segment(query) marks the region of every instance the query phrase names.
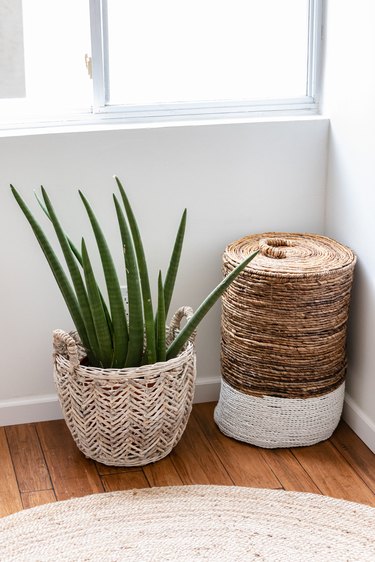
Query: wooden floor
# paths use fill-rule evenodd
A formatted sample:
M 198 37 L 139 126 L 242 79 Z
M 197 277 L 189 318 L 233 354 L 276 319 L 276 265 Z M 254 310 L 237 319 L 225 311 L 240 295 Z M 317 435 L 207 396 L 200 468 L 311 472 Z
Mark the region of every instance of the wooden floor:
M 156 486 L 200 484 L 232 485 L 312 492 L 359 502 L 375 506 L 375 456 L 359 439 L 345 423 L 341 423 L 334 435 L 330 440 L 311 447 L 273 450 L 260 449 L 236 441 L 222 435 L 213 422 L 213 404 L 195 405 L 186 431 L 182 439 L 169 457 L 142 469 L 107 467 L 86 459 L 77 449 L 65 425 L 62 420 L 0 428 L 0 516 L 41 504 L 99 492 Z

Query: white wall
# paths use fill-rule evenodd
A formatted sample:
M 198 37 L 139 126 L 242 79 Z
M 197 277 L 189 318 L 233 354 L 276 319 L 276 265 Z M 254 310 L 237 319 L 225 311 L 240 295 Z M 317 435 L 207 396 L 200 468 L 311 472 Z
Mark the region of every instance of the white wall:
M 351 246 L 358 256 L 358 265 L 356 270 L 349 337 L 349 367 L 345 416 L 353 428 L 375 452 L 375 233 L 375 103 L 375 3 L 371 0 L 327 0 L 326 55 L 323 95 L 323 113 L 331 120 L 327 183 L 326 233 Z
M 0 253 L 1 257 L 0 326 L 1 364 L 0 391 L 0 425 L 57 416 L 51 365 L 51 333 L 54 328 L 72 329 L 72 325 L 52 276 L 30 229 L 7 188 L 11 182 L 33 203 L 32 190 L 42 184 L 47 188 L 66 227 L 73 239 L 79 240 L 82 230 L 89 231 L 76 189 L 82 188 L 98 212 L 105 230 L 116 246 L 116 257 L 122 265 L 121 252 L 111 198 L 114 187 L 113 174 L 119 175 L 125 182 L 139 220 L 154 279 L 157 267 L 165 269 L 182 209 L 186 206 L 189 213 L 186 240 L 176 292 L 174 307 L 186 304 L 196 307 L 221 278 L 221 256 L 226 244 L 248 233 L 276 230 L 322 232 L 324 227 L 324 201 L 327 133 L 328 122 L 319 118 L 288 121 L 165 127 L 92 132 L 27 135 L 0 138 Z M 197 350 L 199 382 L 206 383 L 206 394 L 202 389 L 201 400 L 212 398 L 210 383 L 216 392 L 219 373 L 219 323 L 220 309 L 218 305 L 200 327 Z M 35 204 L 35 210 L 43 223 L 44 218 Z

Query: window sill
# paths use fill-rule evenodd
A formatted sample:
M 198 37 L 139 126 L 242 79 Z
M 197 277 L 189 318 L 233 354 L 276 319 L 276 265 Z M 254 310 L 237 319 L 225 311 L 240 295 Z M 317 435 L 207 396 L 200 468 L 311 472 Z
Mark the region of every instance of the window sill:
M 291 122 L 323 120 L 327 118 L 319 114 L 311 112 L 304 114 L 291 114 L 287 115 L 283 114 L 276 114 L 276 112 L 271 115 L 255 115 L 243 117 L 243 115 L 218 118 L 218 116 L 195 118 L 188 118 L 177 120 L 175 117 L 143 121 L 136 120 L 104 119 L 97 118 L 77 120 L 71 122 L 67 121 L 60 121 L 35 123 L 13 127 L 0 128 L 0 138 L 53 134 L 76 133 L 98 132 L 105 131 L 146 129 L 169 128 L 179 128 L 203 126 L 233 125 L 263 123 Z

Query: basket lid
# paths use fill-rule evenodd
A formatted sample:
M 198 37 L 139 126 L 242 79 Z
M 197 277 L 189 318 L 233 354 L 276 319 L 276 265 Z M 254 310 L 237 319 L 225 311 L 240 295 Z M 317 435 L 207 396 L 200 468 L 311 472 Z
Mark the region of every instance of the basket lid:
M 266 233 L 249 235 L 229 244 L 225 250 L 223 258 L 225 264 L 234 267 L 253 252 L 259 250 L 259 254 L 246 267 L 247 271 L 264 275 L 290 276 L 294 277 L 319 276 L 333 274 L 344 269 L 353 269 L 356 262 L 356 257 L 351 249 L 330 238 L 316 234 L 298 233 L 268 232 Z

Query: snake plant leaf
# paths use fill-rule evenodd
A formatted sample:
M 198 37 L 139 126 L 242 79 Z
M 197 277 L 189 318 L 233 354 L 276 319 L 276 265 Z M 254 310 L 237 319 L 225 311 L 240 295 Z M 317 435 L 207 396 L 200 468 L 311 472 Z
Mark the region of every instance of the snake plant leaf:
M 81 267 L 83 267 L 83 263 L 81 254 L 75 245 L 66 234 L 66 238 L 71 249 L 73 253 Z M 101 301 L 106 315 L 108 325 L 112 334 L 113 334 L 113 330 L 111 318 L 108 309 L 107 305 L 103 296 L 99 289 Z M 36 191 L 34 189 L 34 194 L 41 208 L 50 221 L 51 218 L 46 207 Z
M 174 288 L 180 260 L 184 237 L 186 226 L 187 209 L 185 209 L 182 215 L 177 234 L 170 261 L 165 280 L 164 287 L 165 310 L 165 314 L 167 318 Z
M 23 199 L 14 186 L 11 185 L 11 191 L 22 211 L 28 221 L 45 256 L 63 297 L 78 333 L 81 339 L 83 346 L 87 349 L 90 361 L 93 359 L 92 355 L 90 351 L 88 338 L 75 293 L 55 253 L 42 229 L 36 220 Z
M 46 191 L 42 185 L 41 190 L 44 202 L 56 234 L 68 268 L 76 294 L 82 317 L 85 326 L 90 348 L 97 359 L 97 364 L 100 354 L 98 341 L 89 301 L 84 283 L 76 260 L 73 254 L 50 199 Z
M 70 247 L 78 262 L 82 267 L 82 258 L 80 253 L 77 248 L 68 236 L 66 234 L 66 238 Z M 47 209 L 43 202 L 40 198 L 37 192 L 34 189 L 34 194 L 36 198 L 39 205 L 50 221 L 52 219 L 51 218 Z
M 162 362 L 166 360 L 166 323 L 165 304 L 165 300 L 164 296 L 165 292 L 165 287 L 163 287 L 162 274 L 159 270 L 158 283 L 158 300 L 157 323 L 157 360 Z
M 112 367 L 117 368 L 123 368 L 126 360 L 128 345 L 128 333 L 125 310 L 119 282 L 117 274 L 109 248 L 103 233 L 94 213 L 89 203 L 81 191 L 78 191 L 87 213 L 95 236 L 102 264 L 107 290 L 113 326 L 113 362 Z
M 51 220 L 50 216 L 46 207 L 44 203 L 39 196 L 36 190 L 34 190 L 34 195 L 38 203 L 42 210 L 49 220 Z
M 86 245 L 84 240 L 82 237 L 81 248 L 82 262 L 88 297 L 94 323 L 99 349 L 98 359 L 102 368 L 107 368 L 111 367 L 113 359 L 113 352 L 111 332 L 107 322 L 107 319 L 100 293 L 94 274 Z
M 165 318 L 167 318 L 173 293 L 178 270 L 186 226 L 187 208 L 183 212 L 177 233 L 166 276 L 164 287 L 165 313 Z M 158 313 L 156 313 L 155 322 L 155 332 L 157 335 L 158 323 Z
M 115 195 L 113 195 L 123 247 L 125 264 L 128 294 L 128 311 L 129 333 L 129 343 L 125 367 L 139 366 L 142 360 L 144 340 L 144 332 L 143 313 L 142 294 L 139 277 L 136 255 L 130 230 L 119 202 Z
M 124 206 L 130 229 L 132 236 L 137 259 L 142 291 L 146 338 L 146 348 L 147 364 L 155 363 L 156 359 L 155 331 L 153 310 L 150 286 L 148 273 L 144 250 L 140 234 L 136 220 L 130 204 L 124 189 L 118 177 L 114 176 L 119 189 Z
M 258 253 L 258 250 L 245 259 L 231 272 L 224 278 L 221 282 L 207 297 L 198 308 L 176 337 L 167 350 L 167 360 L 176 357 L 207 313 L 212 307 L 218 299 L 228 287 L 233 280 L 243 271 L 250 261 L 254 259 Z

